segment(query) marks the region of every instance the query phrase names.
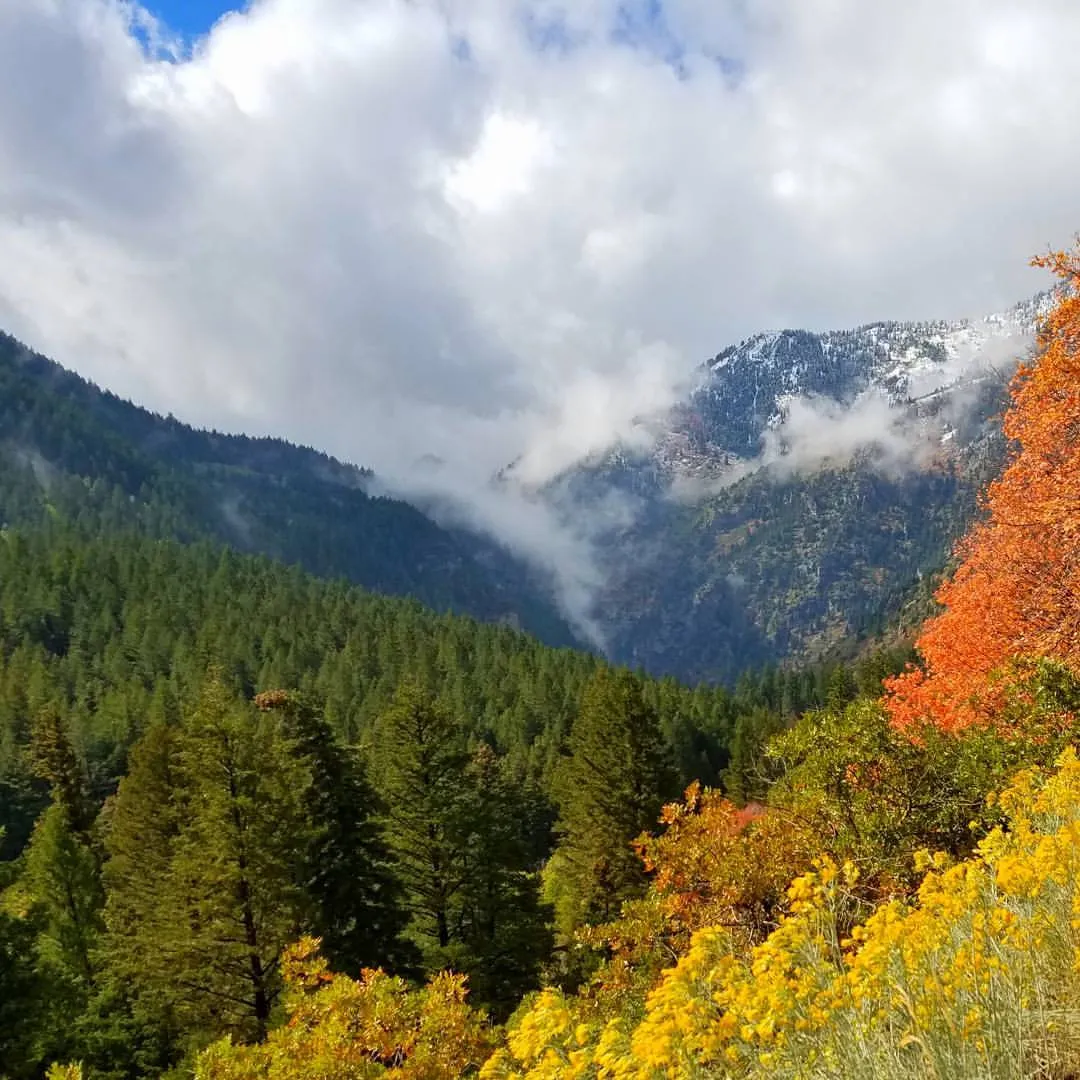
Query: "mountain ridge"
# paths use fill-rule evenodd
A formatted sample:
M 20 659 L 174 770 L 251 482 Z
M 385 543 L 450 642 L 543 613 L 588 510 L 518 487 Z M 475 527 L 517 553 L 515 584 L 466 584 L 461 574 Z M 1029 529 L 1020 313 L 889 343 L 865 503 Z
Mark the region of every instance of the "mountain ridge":
M 436 610 L 450 609 L 488 621 L 506 621 L 557 645 L 580 644 L 531 569 L 494 541 L 434 522 L 413 505 L 371 490 L 374 473 L 283 439 L 230 435 L 193 428 L 170 416 L 162 417 L 104 390 L 5 335 L 0 335 L 0 523 L 40 522 L 57 510 L 92 527 L 123 527 L 186 540 L 210 538 L 299 565 L 323 577 L 344 577 L 379 592 L 412 596 Z
M 850 330 L 785 330 L 751 336 L 704 361 L 692 392 L 663 417 L 647 422 L 653 444 L 644 452 L 624 443 L 559 477 L 545 495 L 565 518 L 614 490 L 627 500 L 629 523 L 598 531 L 596 542 L 607 584 L 598 599 L 615 659 L 682 678 L 733 680 L 741 670 L 764 663 L 814 661 L 893 620 L 926 578 L 945 567 L 954 544 L 978 513 L 977 491 L 1002 463 L 1007 450 L 999 423 L 1011 371 L 1054 296 L 1045 292 L 981 320 L 868 323 Z
M 568 528 L 583 517 L 600 520 L 609 504 L 626 510 L 591 532 L 602 582 L 592 604 L 610 659 L 657 674 L 732 683 L 741 671 L 766 663 L 814 662 L 894 620 L 921 582 L 947 564 L 952 544 L 977 514 L 976 493 L 1007 452 L 998 422 L 1009 370 L 1053 296 L 1047 292 L 982 320 L 878 321 L 848 330 L 784 330 L 753 335 L 705 360 L 692 392 L 664 416 L 648 420 L 648 449 L 618 443 L 535 492 Z M 386 496 L 372 471 L 281 439 L 203 431 L 125 401 L 0 334 L 0 477 L 0 512 L 34 513 L 34 490 L 56 489 L 76 478 L 116 517 L 183 539 L 206 535 L 376 589 L 530 630 L 553 644 L 579 644 L 536 572 L 498 543 L 417 503 Z M 67 498 L 77 514 L 85 490 Z M 513 483 L 512 464 L 495 479 Z

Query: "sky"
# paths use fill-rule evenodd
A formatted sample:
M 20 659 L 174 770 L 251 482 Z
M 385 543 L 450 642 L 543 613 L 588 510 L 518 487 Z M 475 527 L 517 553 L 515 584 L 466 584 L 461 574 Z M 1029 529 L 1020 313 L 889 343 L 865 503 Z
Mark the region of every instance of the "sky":
M 223 15 L 231 11 L 241 9 L 243 5 L 238 3 L 229 3 L 224 0 L 155 0 L 145 6 L 150 13 L 166 25 L 174 32 L 189 40 L 205 34 L 210 31 L 216 21 Z
M 523 484 L 538 485 L 592 452 L 641 432 L 635 421 L 678 400 L 704 359 L 758 329 L 843 327 L 881 318 L 955 317 L 996 311 L 1047 284 L 1026 262 L 1049 245 L 1066 246 L 1079 227 L 1080 5 L 1073 0 L 816 0 L 259 0 L 224 17 L 207 1 L 161 0 L 153 14 L 130 0 L 4 0 L 0 5 L 0 326 L 109 389 L 201 425 L 287 436 L 374 468 L 398 489 L 451 491 L 478 521 L 543 560 L 571 559 L 588 541 L 546 529 L 529 501 L 491 492 L 490 475 L 512 460 Z

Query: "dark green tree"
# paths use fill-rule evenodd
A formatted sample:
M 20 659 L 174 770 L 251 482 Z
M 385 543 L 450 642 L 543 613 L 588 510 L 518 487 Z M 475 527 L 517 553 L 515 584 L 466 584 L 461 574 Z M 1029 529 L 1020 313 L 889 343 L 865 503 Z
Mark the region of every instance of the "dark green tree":
M 468 974 L 474 997 L 505 1015 L 523 992 L 537 985 L 539 968 L 551 952 L 549 913 L 539 899 L 539 869 L 547 850 L 544 800 L 510 781 L 503 763 L 486 744 L 469 754 L 465 746 L 462 724 L 423 690 L 411 683 L 404 685 L 376 728 L 375 774 L 384 806 L 384 831 L 411 915 L 408 933 L 417 946 L 426 972 L 449 968 Z
M 24 946 L 32 940 L 27 957 L 32 960 L 37 993 L 27 1004 L 34 1008 L 38 1022 L 31 1041 L 37 1061 L 69 1057 L 80 1048 L 73 1021 L 80 1016 L 98 988 L 101 971 L 100 944 L 103 930 L 102 909 L 104 900 L 97 855 L 71 826 L 64 807 L 52 802 L 37 821 L 22 861 L 22 872 L 8 893 L 24 916 L 9 927 Z
M 553 944 L 550 907 L 540 901 L 540 868 L 547 853 L 551 827 L 548 804 L 537 791 L 518 786 L 489 746 L 481 746 L 474 754 L 463 779 L 469 787 L 473 805 L 462 900 L 461 928 L 466 948 L 460 968 L 468 975 L 473 998 L 493 1008 L 497 1017 L 505 1018 L 526 992 L 538 985 L 540 968 L 550 956 Z
M 101 816 L 107 859 L 102 872 L 107 896 L 104 915 L 106 931 L 101 952 L 103 964 L 99 987 L 80 1022 L 80 1057 L 104 1072 L 110 1069 L 125 1077 L 153 1077 L 178 1061 L 184 1050 L 176 1014 L 174 989 L 146 973 L 146 951 L 153 946 L 146 931 L 156 923 L 180 826 L 176 795 L 179 728 L 168 725 L 161 714 L 135 746 L 129 758 L 129 774 L 121 781 L 117 795 L 107 802 Z
M 461 942 L 461 912 L 470 859 L 471 817 L 475 801 L 464 776 L 469 758 L 461 726 L 418 685 L 411 683 L 403 685 L 376 726 L 373 777 L 383 808 L 381 823 L 410 916 L 408 936 L 420 950 L 426 970 L 436 970 L 443 967 L 452 944 Z
M 339 745 L 317 704 L 301 693 L 280 690 L 261 693 L 254 698 L 257 708 L 280 723 L 282 733 L 309 769 L 309 780 L 304 791 L 304 808 L 309 824 L 307 848 L 298 854 L 297 874 L 310 902 L 309 926 L 322 939 L 322 950 L 336 970 L 356 975 L 363 967 L 408 968 L 413 954 L 400 939 L 406 920 L 399 887 L 389 868 L 389 854 L 374 819 L 375 799 L 356 754 Z
M 34 775 L 48 784 L 53 804 L 63 815 L 69 828 L 87 840 L 95 812 L 87 792 L 84 774 L 72 745 L 66 721 L 55 703 L 50 703 L 39 712 L 32 725 L 30 751 Z
M 724 789 L 730 799 L 740 805 L 763 798 L 776 771 L 770 769 L 765 750 L 769 738 L 783 730 L 784 722 L 778 714 L 763 706 L 754 706 L 741 712 L 736 720 L 732 737 L 729 763 L 723 774 Z
M 65 808 L 54 801 L 38 821 L 27 851 L 21 883 L 41 922 L 37 951 L 42 963 L 70 987 L 84 994 L 93 988 L 98 970 L 97 947 L 103 930 L 102 911 L 104 900 L 97 856 L 70 824 Z
M 587 684 L 557 777 L 559 848 L 549 869 L 559 930 L 566 936 L 580 924 L 607 921 L 617 915 L 623 901 L 643 892 L 645 880 L 641 862 L 631 847 L 631 840 L 656 825 L 663 801 L 676 793 L 677 785 L 660 729 L 657 712 L 645 700 L 640 679 L 625 670 L 600 669 Z
M 102 816 L 107 861 L 102 872 L 107 892 L 105 913 L 108 935 L 106 951 L 113 969 L 135 977 L 142 965 L 139 925 L 152 921 L 160 904 L 160 890 L 167 877 L 181 823 L 178 812 L 177 787 L 177 754 L 181 730 L 161 722 L 152 725 L 133 749 L 129 759 L 129 773 L 121 782 L 116 796 L 107 803 Z
M 297 869 L 313 833 L 303 802 L 311 771 L 276 721 L 234 697 L 216 677 L 206 684 L 198 703 L 174 738 L 152 729 L 152 745 L 134 759 L 136 782 L 128 783 L 119 793 L 108 838 L 111 929 L 129 935 L 126 950 L 132 978 L 141 993 L 175 1009 L 188 1031 L 262 1038 L 280 987 L 278 964 L 282 951 L 304 929 L 308 903 Z M 150 797 L 172 782 L 163 820 L 157 827 L 144 819 Z M 141 824 L 150 825 L 145 835 L 147 859 L 142 880 L 136 871 Z
M 42 976 L 36 964 L 36 929 L 35 919 L 16 915 L 0 910 L 0 1064 L 4 1075 L 17 1080 L 35 1075 L 39 1057 L 36 1047 L 42 1033 L 46 1028 L 48 983 Z M 4 866 L 0 863 L 0 889 L 9 884 Z

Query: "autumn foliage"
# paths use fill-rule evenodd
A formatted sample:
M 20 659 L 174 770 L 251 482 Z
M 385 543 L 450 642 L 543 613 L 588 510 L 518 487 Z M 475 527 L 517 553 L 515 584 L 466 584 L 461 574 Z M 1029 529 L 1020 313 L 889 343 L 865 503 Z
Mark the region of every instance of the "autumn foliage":
M 665 829 L 657 836 L 646 835 L 635 844 L 652 880 L 652 888 L 668 921 L 693 931 L 707 925 L 723 925 L 752 941 L 764 936 L 770 928 L 794 868 L 810 859 L 794 831 L 755 803 L 739 809 L 715 790 L 703 789 L 696 783 L 688 788 L 683 802 L 666 805 L 659 820 Z
M 478 1068 L 493 1048 L 493 1035 L 483 1014 L 467 1005 L 465 978 L 447 972 L 436 975 L 423 989 L 411 989 L 405 981 L 376 970 L 365 970 L 357 980 L 331 973 L 318 952 L 319 941 L 306 937 L 285 955 L 284 972 L 289 994 L 286 1006 L 290 1018 L 261 1044 L 249 1046 L 234 1045 L 229 1038 L 211 1047 L 199 1058 L 195 1080 L 359 1080 L 382 1077 L 404 1080 L 451 1080 Z
M 945 730 L 956 730 L 992 719 L 1010 685 L 1005 666 L 1014 657 L 1046 657 L 1080 671 L 1080 383 L 1080 248 L 1034 260 L 1063 279 L 1054 305 L 1039 331 L 1036 361 L 1021 367 L 1012 384 L 1012 404 L 1005 418 L 1005 433 L 1017 446 L 1010 464 L 986 495 L 987 520 L 973 529 L 959 547 L 960 567 L 937 594 L 945 612 L 927 623 L 917 643 L 925 669 L 911 670 L 889 683 L 887 704 L 894 722 L 902 726 L 928 721 Z
M 676 963 L 663 972 L 636 1012 L 605 1018 L 583 1009 L 581 1001 L 546 989 L 511 1024 L 505 1044 L 481 1070 L 481 1080 L 704 1080 L 708 1077 L 755 1080 L 816 1080 L 1074 1076 L 1080 1048 L 1076 1008 L 1080 939 L 1080 760 L 1071 748 L 1060 756 L 1055 768 L 1024 770 L 999 797 L 1003 825 L 988 832 L 966 860 L 923 849 L 914 859 L 921 882 L 913 894 L 884 901 L 868 912 L 859 901 L 860 869 L 823 855 L 786 890 L 786 910 L 775 930 L 751 949 L 740 949 L 723 926 L 697 930 Z
M 623 904 L 618 918 L 603 925 L 582 927 L 577 934 L 577 944 L 609 956 L 586 993 L 603 1008 L 627 991 L 639 991 L 656 979 L 661 969 L 686 951 L 693 933 L 706 926 L 721 926 L 745 946 L 763 940 L 777 923 L 791 877 L 812 862 L 806 836 L 777 815 L 754 803 L 740 809 L 718 791 L 694 783 L 685 791 L 684 800 L 665 805 L 659 819 L 662 830 L 657 834 L 645 833 L 632 844 L 651 880 L 647 895 Z

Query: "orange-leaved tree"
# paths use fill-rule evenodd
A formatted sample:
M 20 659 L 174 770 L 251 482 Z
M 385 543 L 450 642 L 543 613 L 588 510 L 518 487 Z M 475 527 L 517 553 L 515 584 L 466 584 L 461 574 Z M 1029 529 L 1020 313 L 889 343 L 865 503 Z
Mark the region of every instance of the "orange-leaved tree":
M 1008 664 L 1015 657 L 1048 657 L 1080 672 L 1080 244 L 1075 251 L 1054 253 L 1034 260 L 1034 265 L 1050 269 L 1062 279 L 1053 307 L 1040 327 L 1036 360 L 1019 368 L 1012 385 L 1012 404 L 1005 418 L 1005 433 L 1015 446 L 1010 464 L 986 494 L 987 520 L 975 526 L 959 546 L 960 567 L 936 595 L 945 610 L 925 625 L 917 643 L 924 669 L 910 670 L 887 684 L 887 705 L 894 722 L 902 726 L 929 721 L 945 731 L 991 721 L 1009 687 Z
M 720 793 L 694 782 L 685 792 L 684 801 L 666 804 L 659 819 L 665 830 L 659 835 L 642 834 L 633 844 L 651 879 L 647 896 L 624 903 L 616 921 L 583 929 L 576 935 L 580 944 L 608 953 L 609 959 L 595 975 L 590 993 L 597 997 L 649 988 L 664 966 L 676 961 L 688 947 L 692 933 L 706 926 L 723 926 L 738 947 L 756 944 L 775 928 L 789 881 L 812 862 L 805 835 L 788 821 L 755 804 L 740 809 Z

